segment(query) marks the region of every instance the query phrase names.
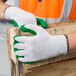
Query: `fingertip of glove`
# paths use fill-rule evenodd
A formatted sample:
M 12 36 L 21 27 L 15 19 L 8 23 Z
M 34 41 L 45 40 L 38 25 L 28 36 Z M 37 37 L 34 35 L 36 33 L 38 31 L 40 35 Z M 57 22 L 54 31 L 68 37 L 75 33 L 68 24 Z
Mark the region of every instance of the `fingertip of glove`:
M 21 31 L 25 32 L 29 32 L 31 29 L 24 27 L 26 26 L 25 24 L 20 27 Z M 28 27 L 30 24 L 27 25 Z
M 22 35 L 17 35 L 13 37 L 13 38 L 15 41 L 17 37 L 24 36 Z
M 13 37 L 14 41 L 16 37 L 17 37 L 19 36 L 17 35 Z
M 37 18 L 37 24 L 39 24 L 45 29 L 46 29 L 48 25 L 47 24 L 43 19 Z
M 16 55 L 17 60 L 19 61 L 19 58 L 24 58 L 24 56 L 20 56 Z
M 27 28 L 27 26 L 28 26 L 33 27 L 31 26 L 30 25 L 30 24 L 26 25 L 23 25 L 20 27 L 21 31 L 25 32 L 29 32 L 33 34 L 33 35 L 37 35 L 37 33 L 31 28 Z M 25 28 L 25 26 L 26 26 L 26 27 Z
M 19 27 L 18 23 L 14 20 L 12 19 L 11 18 L 11 22 L 14 26 L 15 27 Z
M 21 57 L 21 56 L 18 57 L 17 55 L 17 60 L 20 62 L 27 64 L 32 64 L 34 62 L 30 62 L 24 61 L 24 58 L 23 60 L 24 56 Z
M 48 25 L 47 24 L 43 24 L 42 28 L 43 27 L 45 29 L 46 29 Z
M 25 25 L 23 25 L 20 27 L 21 31 L 25 32 Z

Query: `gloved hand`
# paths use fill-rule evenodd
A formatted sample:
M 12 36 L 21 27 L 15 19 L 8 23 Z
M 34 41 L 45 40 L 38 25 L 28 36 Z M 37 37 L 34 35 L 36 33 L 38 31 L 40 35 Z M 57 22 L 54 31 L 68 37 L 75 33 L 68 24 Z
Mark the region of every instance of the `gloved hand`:
M 30 24 L 34 25 L 32 24 L 37 25 L 37 23 L 41 25 L 43 28 L 47 28 L 47 24 L 46 23 L 43 19 L 37 18 L 36 18 L 34 14 L 27 12 L 17 7 L 8 7 L 5 11 L 5 17 L 7 20 L 11 20 L 11 22 L 15 25 L 13 26 L 19 27 L 25 24 Z
M 18 58 L 19 61 L 24 62 L 34 62 L 46 59 L 57 56 L 63 54 L 67 54 L 67 49 L 68 51 L 67 46 L 67 40 L 65 36 L 64 35 L 54 36 L 50 35 L 47 31 L 42 28 L 38 26 L 34 26 L 33 24 L 33 26 L 30 24 L 26 24 L 28 25 L 23 25 L 21 28 L 22 31 L 26 32 L 27 31 L 32 33 L 36 36 L 28 36 L 24 35 L 20 36 L 15 36 L 14 39 L 16 42 L 15 46 L 14 44 L 14 49 L 17 56 L 20 56 L 20 58 Z

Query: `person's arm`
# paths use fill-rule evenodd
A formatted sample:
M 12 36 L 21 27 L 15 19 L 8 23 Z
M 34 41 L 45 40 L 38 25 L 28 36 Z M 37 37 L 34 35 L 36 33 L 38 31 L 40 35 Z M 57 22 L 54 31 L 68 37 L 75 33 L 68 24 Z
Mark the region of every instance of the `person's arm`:
M 1 20 L 5 19 L 4 12 L 7 7 L 8 7 L 10 6 L 4 3 L 8 0 L 0 0 L 0 18 Z
M 76 32 L 72 32 L 74 33 L 71 33 L 67 35 L 68 39 L 69 49 L 70 54 L 71 52 L 75 52 L 76 54 Z

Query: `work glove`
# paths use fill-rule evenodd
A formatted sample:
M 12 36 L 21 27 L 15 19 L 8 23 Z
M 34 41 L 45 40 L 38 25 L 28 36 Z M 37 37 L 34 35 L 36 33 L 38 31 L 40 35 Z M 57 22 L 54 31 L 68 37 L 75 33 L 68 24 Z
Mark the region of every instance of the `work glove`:
M 43 19 L 37 18 L 36 19 L 35 15 L 29 12 L 27 12 L 17 7 L 8 7 L 5 11 L 5 17 L 7 20 L 11 20 L 11 21 L 14 25 L 16 27 L 20 27 L 25 24 L 33 24 L 31 25 L 35 24 L 34 25 L 40 24 L 43 28 L 47 28 L 47 24 L 46 23 Z
M 29 32 L 33 34 L 34 34 L 34 36 L 30 36 L 24 35 L 20 36 L 22 35 L 18 35 L 14 37 L 15 42 L 14 45 L 14 50 L 16 54 L 16 56 L 19 56 L 18 60 L 21 62 L 24 62 L 29 63 L 43 60 L 53 57 L 64 54 L 64 55 L 67 54 L 67 49 L 68 51 L 67 47 L 68 45 L 67 44 L 67 40 L 65 35 L 61 35 L 55 36 L 50 35 L 48 32 L 41 27 L 29 24 L 21 26 L 21 30 L 25 32 Z

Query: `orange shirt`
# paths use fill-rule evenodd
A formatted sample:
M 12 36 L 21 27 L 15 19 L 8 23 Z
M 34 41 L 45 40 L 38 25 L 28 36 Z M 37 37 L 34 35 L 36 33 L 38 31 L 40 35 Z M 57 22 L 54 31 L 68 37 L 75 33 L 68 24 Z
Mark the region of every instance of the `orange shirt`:
M 60 18 L 61 16 L 64 5 L 64 0 L 20 0 L 19 3 L 19 7 L 25 10 L 34 14 L 38 17 L 49 18 Z M 72 6 L 70 12 L 68 16 L 68 19 L 76 19 L 76 0 L 71 0 L 73 1 Z

